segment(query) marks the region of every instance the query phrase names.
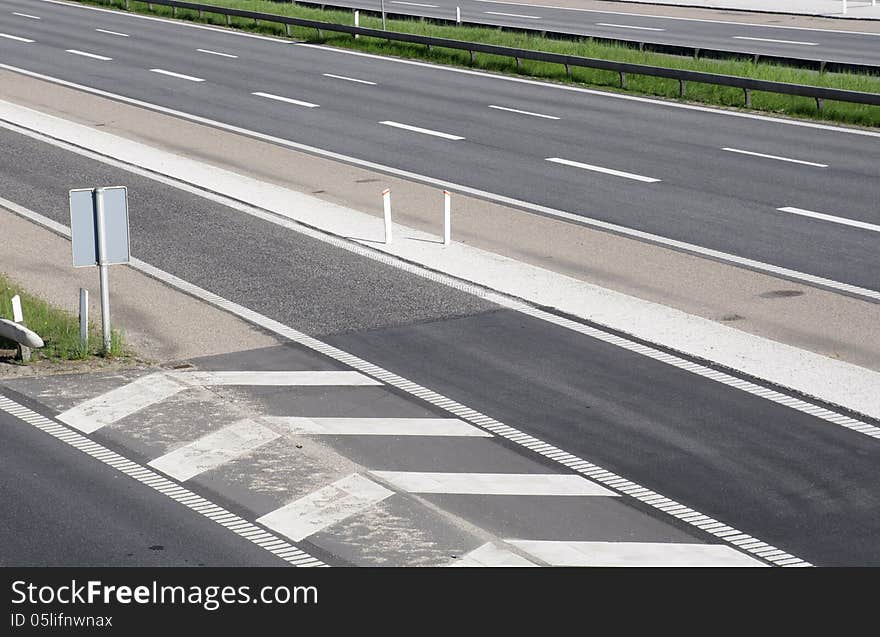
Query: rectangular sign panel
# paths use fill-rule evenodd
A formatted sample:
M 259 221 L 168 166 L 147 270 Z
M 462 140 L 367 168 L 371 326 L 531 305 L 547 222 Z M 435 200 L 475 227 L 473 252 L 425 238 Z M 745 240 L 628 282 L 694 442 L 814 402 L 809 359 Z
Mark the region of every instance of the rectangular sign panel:
M 93 266 L 98 264 L 99 257 L 96 201 L 97 195 L 94 189 L 76 189 L 69 192 L 70 205 L 73 263 L 75 267 Z M 105 240 L 105 249 L 104 262 L 108 264 L 128 263 L 130 259 L 130 250 L 127 199 L 127 190 L 124 186 L 103 188 Z

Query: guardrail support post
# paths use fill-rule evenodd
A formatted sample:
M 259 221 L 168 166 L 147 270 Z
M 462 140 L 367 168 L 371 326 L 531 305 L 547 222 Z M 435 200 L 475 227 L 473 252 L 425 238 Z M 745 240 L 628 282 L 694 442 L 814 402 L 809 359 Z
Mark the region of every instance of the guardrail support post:
M 288 22 L 287 24 L 285 24 L 286 30 L 286 34 L 289 38 L 291 35 L 291 26 Z
M 744 89 L 745 106 L 747 107 L 751 107 L 751 90 L 747 88 Z
M 694 58 L 695 60 L 699 59 L 700 51 L 700 49 L 699 48 L 695 48 L 694 51 Z
M 820 73 L 824 73 L 826 69 L 827 63 L 826 61 L 822 61 L 820 62 L 819 71 Z
M 432 51 L 432 46 L 431 44 L 427 44 L 426 46 L 429 53 Z
M 760 56 L 760 54 L 754 54 L 753 57 L 753 63 L 756 64 L 758 63 Z
M 231 16 L 228 14 L 227 13 L 225 17 L 226 19 L 226 26 L 229 27 L 231 26 Z
M 680 97 L 684 97 L 685 96 L 686 86 L 686 81 L 684 80 L 679 80 L 680 96 Z
M 817 109 L 819 111 L 821 111 L 823 106 L 823 99 L 818 97 L 814 99 L 816 99 Z
M 470 63 L 472 66 L 475 62 L 475 51 L 471 50 L 469 51 L 470 55 Z
M 564 64 L 566 74 L 570 79 L 571 75 L 571 68 L 569 64 L 568 63 Z
M 152 3 L 148 3 L 148 9 L 149 11 L 153 11 L 153 7 Z
M 177 17 L 177 8 L 176 6 L 172 6 L 172 13 L 173 17 Z
M 515 57 L 515 61 L 517 69 L 520 69 L 521 67 L 521 61 L 519 57 Z
M 130 5 L 129 0 L 125 0 L 125 8 L 127 11 L 130 10 Z
M 619 71 L 621 88 L 626 88 L 626 73 L 622 71 L 620 73 Z
M 383 201 L 384 224 L 385 240 L 385 244 L 391 244 L 392 240 L 391 200 L 391 190 L 386 188 L 382 193 Z

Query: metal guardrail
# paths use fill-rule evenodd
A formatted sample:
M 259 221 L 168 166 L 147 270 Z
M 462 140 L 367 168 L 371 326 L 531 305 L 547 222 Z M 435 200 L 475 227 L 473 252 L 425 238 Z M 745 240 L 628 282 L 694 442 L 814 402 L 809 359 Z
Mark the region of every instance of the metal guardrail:
M 571 67 L 592 68 L 619 73 L 621 85 L 625 89 L 628 75 L 639 75 L 679 80 L 679 95 L 684 96 L 687 82 L 692 82 L 737 88 L 743 90 L 745 105 L 751 107 L 751 91 L 759 91 L 812 98 L 816 100 L 817 107 L 820 111 L 825 100 L 880 106 L 880 94 L 788 83 L 688 70 L 661 67 L 591 58 L 435 37 L 317 21 L 176 0 L 152 0 L 146 4 L 171 7 L 176 15 L 177 8 L 197 11 L 201 17 L 208 12 L 226 16 L 227 25 L 231 25 L 231 17 L 237 17 L 285 25 L 289 36 L 291 26 L 315 29 L 320 39 L 322 31 L 337 32 L 421 45 L 469 51 L 472 63 L 476 54 L 480 53 L 514 58 L 518 67 L 523 59 L 563 65 L 570 76 Z
M 452 19 L 424 16 L 413 13 L 402 13 L 399 8 L 391 12 L 386 12 L 386 18 L 391 19 L 412 20 L 417 19 L 439 25 L 502 29 L 506 31 L 540 36 L 558 40 L 570 40 L 587 39 L 597 42 L 624 46 L 643 51 L 697 58 L 748 60 L 756 64 L 763 61 L 822 72 L 842 72 L 880 75 L 880 66 L 828 59 L 792 57 L 752 51 L 693 46 L 659 42 L 642 39 L 633 39 L 590 34 L 573 31 L 554 31 L 546 29 L 530 28 L 526 26 L 501 25 L 470 20 L 456 21 Z M 344 11 L 352 11 L 354 7 L 338 5 L 320 0 L 270 0 L 279 4 L 293 4 L 316 8 Z M 374 9 L 360 8 L 361 15 L 381 16 L 380 12 Z

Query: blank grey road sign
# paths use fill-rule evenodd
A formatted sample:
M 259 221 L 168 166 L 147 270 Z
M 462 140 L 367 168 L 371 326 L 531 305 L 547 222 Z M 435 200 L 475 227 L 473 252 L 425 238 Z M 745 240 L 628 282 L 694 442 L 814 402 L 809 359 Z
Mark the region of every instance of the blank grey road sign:
M 98 243 L 96 197 L 94 189 L 77 189 L 70 191 L 70 204 L 73 262 L 75 267 L 95 266 L 98 262 Z M 129 263 L 130 259 L 130 251 L 127 194 L 127 188 L 122 186 L 103 188 L 106 255 L 103 261 L 107 264 Z

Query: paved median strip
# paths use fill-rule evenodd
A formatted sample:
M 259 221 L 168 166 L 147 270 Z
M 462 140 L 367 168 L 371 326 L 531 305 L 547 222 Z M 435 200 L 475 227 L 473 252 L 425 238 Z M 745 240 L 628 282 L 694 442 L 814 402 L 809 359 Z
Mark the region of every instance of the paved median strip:
M 546 161 L 590 171 L 621 177 L 646 183 L 656 183 L 662 180 L 618 170 L 555 157 L 549 157 Z

